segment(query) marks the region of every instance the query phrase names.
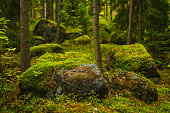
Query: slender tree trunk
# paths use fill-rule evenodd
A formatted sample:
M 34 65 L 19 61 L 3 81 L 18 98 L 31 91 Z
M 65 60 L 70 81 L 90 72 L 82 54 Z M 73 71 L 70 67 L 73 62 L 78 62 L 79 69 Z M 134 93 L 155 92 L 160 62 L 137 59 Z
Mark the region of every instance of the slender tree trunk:
M 140 0 L 139 5 L 139 36 L 138 41 L 140 44 L 142 37 L 142 0 Z
M 56 43 L 60 43 L 60 0 L 56 0 L 56 16 L 57 28 L 57 32 Z
M 42 18 L 46 17 L 44 15 L 44 0 L 41 0 L 40 2 L 42 9 L 40 11 L 41 18 Z
M 51 13 L 50 14 L 52 22 L 54 19 L 54 15 L 53 10 L 54 12 L 54 7 L 53 6 L 54 2 L 55 1 L 51 0 L 51 8 L 50 9 Z
M 98 0 L 93 0 L 93 26 L 94 38 L 95 50 L 96 62 L 100 70 L 103 72 L 102 58 L 101 47 L 100 49 L 99 38 L 99 13 L 98 6 L 99 8 L 98 4 L 99 6 L 98 2 L 99 4 Z
M 132 36 L 131 32 L 132 26 L 132 16 L 133 4 L 133 0 L 130 0 L 130 5 L 129 18 L 129 25 L 128 32 L 127 45 L 130 45 L 131 44 Z
M 30 62 L 30 53 L 29 38 L 29 11 L 28 4 L 28 0 L 20 0 L 20 23 L 21 33 L 20 37 L 21 43 L 21 73 L 22 73 L 27 70 L 30 66 L 31 65 Z
M 110 0 L 110 19 L 112 22 L 112 14 L 113 10 L 112 5 L 112 0 Z
M 104 2 L 104 19 L 106 16 L 106 0 Z
M 44 18 L 48 19 L 47 18 L 47 1 L 45 0 L 44 3 Z
M 50 0 L 47 0 L 46 5 L 47 9 L 46 7 L 47 11 L 46 9 L 47 13 L 46 17 L 47 15 L 47 19 L 51 19 L 51 13 L 50 8 L 51 10 L 50 5 L 51 7 Z
M 106 19 L 107 21 L 108 12 L 107 14 L 108 10 L 108 7 L 107 0 L 106 1 Z

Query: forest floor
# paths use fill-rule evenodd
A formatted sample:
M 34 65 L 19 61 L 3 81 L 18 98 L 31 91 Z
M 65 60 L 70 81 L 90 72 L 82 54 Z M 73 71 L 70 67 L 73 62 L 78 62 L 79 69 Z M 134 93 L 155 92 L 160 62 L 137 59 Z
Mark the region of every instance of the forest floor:
M 0 76 L 0 82 L 1 80 L 0 86 L 1 90 L 0 97 L 0 112 L 5 113 L 22 113 L 24 112 L 31 113 L 29 112 L 38 113 L 42 112 L 47 113 L 70 113 L 68 112 L 75 113 L 130 113 L 166 113 L 170 112 L 170 87 L 168 77 L 170 72 L 169 69 L 163 69 L 158 71 L 161 73 L 161 80 L 159 84 L 155 84 L 159 97 L 157 102 L 154 102 L 150 104 L 148 104 L 134 97 L 112 96 L 111 95 L 104 99 L 99 99 L 94 96 L 91 96 L 86 99 L 81 101 L 77 101 L 76 97 L 72 99 L 69 98 L 65 96 L 59 96 L 52 100 L 44 98 L 33 98 L 32 99 L 30 95 L 25 95 L 25 98 L 21 100 L 21 99 L 18 98 L 20 91 L 18 86 L 20 78 L 20 71 L 19 64 L 20 66 L 19 59 L 19 54 L 14 53 L 12 50 L 8 50 L 8 52 L 5 52 L 2 56 L 2 63 L 4 72 L 3 76 Z M 86 54 L 89 59 L 95 63 L 95 51 L 92 43 L 92 45 L 90 46 L 75 46 L 73 45 L 68 47 L 64 47 L 64 51 L 67 52 L 77 52 L 81 54 Z M 110 48 L 112 48 L 112 45 L 108 44 L 103 44 L 105 45 L 101 45 L 103 58 L 104 56 L 105 58 L 108 53 Z M 103 49 L 103 47 L 107 47 L 107 49 Z M 103 64 L 104 66 L 107 64 Z

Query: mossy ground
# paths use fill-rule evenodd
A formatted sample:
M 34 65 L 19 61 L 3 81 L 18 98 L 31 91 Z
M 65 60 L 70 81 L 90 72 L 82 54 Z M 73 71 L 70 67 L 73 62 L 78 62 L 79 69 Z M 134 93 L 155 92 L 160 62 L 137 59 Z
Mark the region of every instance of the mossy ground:
M 169 95 L 170 89 L 169 84 L 167 79 L 169 75 L 168 73 L 168 69 L 164 70 L 161 70 L 161 80 L 158 86 L 155 83 L 155 86 L 158 91 L 158 97 L 159 95 L 158 101 L 148 104 L 139 100 L 134 97 L 127 97 L 112 95 L 110 95 L 105 99 L 100 100 L 92 96 L 87 99 L 88 100 L 77 101 L 76 97 L 72 99 L 64 96 L 58 96 L 53 100 L 42 98 L 31 98 L 29 94 L 24 96 L 26 97 L 22 100 L 19 100 L 17 97 L 20 92 L 18 86 L 18 82 L 20 78 L 19 63 L 19 56 L 15 54 L 11 54 L 11 52 L 8 52 L 2 56 L 2 64 L 4 68 L 4 72 L 3 77 L 1 74 L 0 81 L 1 81 L 0 86 L 0 93 L 1 91 L 0 98 L 0 112 L 5 113 L 11 113 L 36 112 L 34 113 L 43 112 L 48 112 L 55 113 L 53 112 L 64 113 L 90 113 L 94 112 L 95 113 L 99 112 L 106 113 L 124 113 L 128 112 L 135 113 L 141 112 L 142 113 L 168 113 L 170 109 L 170 100 Z M 57 58 L 55 53 L 48 53 L 45 55 L 40 57 L 40 59 L 47 59 L 52 62 L 65 60 L 68 58 L 81 58 L 89 60 L 91 62 L 95 63 L 95 52 L 93 44 L 89 45 L 79 46 L 72 44 L 73 45 L 63 47 L 65 54 L 60 54 Z M 103 64 L 105 64 L 105 59 L 111 48 L 118 46 L 116 45 L 111 45 L 105 44 L 101 45 L 103 60 Z M 37 67 L 37 75 L 41 75 Z M 46 62 L 41 64 L 45 66 Z M 105 73 L 110 73 L 105 70 Z M 32 61 L 32 63 L 36 61 Z M 39 62 L 41 61 L 37 61 L 37 63 Z
M 53 53 L 53 52 L 56 53 L 63 53 L 63 51 L 60 45 L 58 44 L 42 44 L 40 45 L 31 47 L 30 50 L 30 55 L 31 57 L 40 56 L 48 52 Z

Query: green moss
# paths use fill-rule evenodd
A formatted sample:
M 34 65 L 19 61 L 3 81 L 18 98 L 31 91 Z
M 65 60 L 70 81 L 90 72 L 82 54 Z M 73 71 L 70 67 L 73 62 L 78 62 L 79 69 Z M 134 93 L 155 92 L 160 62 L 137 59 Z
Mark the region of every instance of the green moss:
M 58 53 L 45 53 L 45 54 L 41 56 L 37 59 L 33 61 L 32 60 L 32 65 L 43 62 L 50 62 L 48 61 L 55 62 L 62 61 L 68 58 L 64 55 L 66 54 Z
M 32 65 L 42 62 L 50 62 L 48 61 L 54 62 L 63 61 L 69 58 L 79 58 L 88 59 L 89 56 L 86 54 L 75 52 L 65 52 L 65 54 L 59 53 L 46 53 L 38 58 L 38 59 L 32 61 Z
M 40 40 L 46 41 L 45 40 L 43 37 L 39 36 L 35 36 L 35 39 Z
M 84 63 L 87 64 L 92 63 L 90 61 L 85 59 L 79 58 L 71 58 L 67 59 L 65 61 L 61 61 L 57 62 L 57 67 L 59 68 L 72 69 L 73 69 L 80 65 Z
M 73 43 L 76 44 L 87 44 L 91 43 L 91 38 L 88 37 L 90 36 L 84 35 L 82 36 L 77 38 L 73 40 Z
M 67 34 L 76 34 L 74 33 L 82 34 L 83 32 L 83 30 L 79 28 L 67 28 L 66 33 Z
M 60 45 L 56 44 L 41 44 L 43 45 L 34 46 L 30 48 L 30 51 L 31 57 L 40 56 L 48 52 L 53 53 L 51 52 L 59 53 L 63 53 L 63 51 Z
M 111 52 L 111 56 L 113 56 L 114 57 L 112 61 L 113 61 L 112 64 L 115 65 L 113 66 L 122 70 L 131 71 L 135 71 L 135 72 L 141 68 L 145 68 L 147 63 L 152 62 L 150 61 L 154 61 L 152 57 L 147 51 L 143 45 L 139 44 L 136 44 L 132 45 L 126 45 L 118 46 L 112 49 Z
M 54 68 L 56 65 L 56 63 L 52 62 L 42 62 L 44 63 L 39 63 L 35 65 L 34 65 L 27 70 L 21 75 L 21 79 L 20 83 L 21 89 L 29 89 L 36 90 L 34 89 L 41 91 L 45 91 L 49 89 L 47 88 L 51 87 L 47 84 L 49 84 L 53 74 Z

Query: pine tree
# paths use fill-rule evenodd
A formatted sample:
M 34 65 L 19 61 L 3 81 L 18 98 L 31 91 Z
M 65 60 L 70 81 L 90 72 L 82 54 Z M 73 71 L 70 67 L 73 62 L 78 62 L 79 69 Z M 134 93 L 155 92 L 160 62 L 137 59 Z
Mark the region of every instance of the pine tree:
M 95 48 L 96 62 L 100 70 L 103 72 L 102 58 L 101 47 L 100 49 L 99 38 L 99 13 L 98 6 L 99 8 L 98 4 L 99 6 L 98 2 L 99 4 L 98 0 L 93 0 L 93 25 L 94 39 Z
M 27 70 L 30 66 L 31 65 L 30 62 L 30 53 L 29 38 L 29 11 L 28 4 L 28 0 L 20 0 L 20 25 L 21 33 L 20 37 L 21 45 L 21 73 L 22 73 Z

